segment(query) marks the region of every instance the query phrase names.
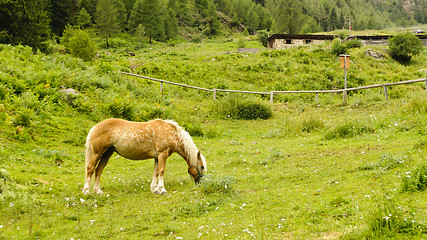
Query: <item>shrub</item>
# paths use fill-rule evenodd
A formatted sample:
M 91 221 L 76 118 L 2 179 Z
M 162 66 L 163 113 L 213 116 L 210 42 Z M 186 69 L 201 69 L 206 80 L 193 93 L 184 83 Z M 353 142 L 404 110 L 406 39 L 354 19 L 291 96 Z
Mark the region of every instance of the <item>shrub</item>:
M 107 108 L 112 117 L 118 118 L 122 118 L 128 120 L 133 120 L 134 118 L 135 107 L 134 106 L 131 102 L 130 100 L 124 99 L 118 97 L 114 97 L 107 106 Z
M 331 53 L 337 56 L 339 56 L 341 54 L 346 54 L 347 52 L 347 48 L 344 44 L 343 45 L 339 39 L 334 39 L 332 42 L 331 49 Z
M 95 56 L 96 47 L 90 36 L 88 32 L 84 30 L 71 28 L 72 27 L 67 27 L 61 40 L 62 44 L 65 46 L 67 51 L 72 55 L 80 58 L 85 61 L 91 61 Z
M 344 43 L 345 47 L 349 49 L 352 48 L 360 48 L 362 45 L 361 41 L 360 41 L 357 39 L 353 39 L 349 41 L 347 41 Z
M 405 33 L 401 34 L 398 34 L 390 38 L 388 42 L 388 50 L 391 57 L 396 60 L 402 63 L 406 63 L 411 60 L 412 56 L 420 54 L 421 50 L 423 49 L 421 40 L 413 33 Z
M 343 43 L 342 43 L 340 39 L 335 39 L 332 41 L 331 52 L 331 53 L 337 56 L 338 56 L 341 54 L 346 54 L 348 49 L 355 48 L 359 48 L 363 45 L 362 44 L 359 40 L 355 39 L 350 40 Z
M 237 115 L 236 117 L 239 119 L 251 120 L 262 119 L 267 119 L 271 117 L 272 115 L 272 110 L 267 106 L 261 103 L 257 102 L 241 102 L 243 103 L 239 103 L 236 107 Z
M 5 99 L 8 94 L 8 90 L 9 91 L 6 85 L 0 84 L 0 99 Z
M 266 30 L 260 30 L 259 32 L 258 30 L 257 38 L 259 42 L 261 42 L 264 47 L 267 47 L 268 43 L 269 32 Z
M 267 119 L 272 116 L 272 112 L 271 107 L 264 103 L 260 101 L 256 100 L 245 100 L 238 98 L 234 96 L 229 96 L 220 101 L 219 108 L 215 105 L 214 107 L 217 112 L 224 117 L 230 119 L 242 119 L 246 120 Z
M 204 135 L 203 131 L 201 127 L 201 126 L 196 123 L 192 122 L 187 122 L 183 124 L 184 129 L 192 136 L 203 137 Z
M 32 119 L 34 112 L 33 114 L 33 110 L 29 109 L 25 109 L 17 113 L 16 117 L 15 115 L 14 123 L 13 121 L 14 126 L 20 126 L 27 127 L 31 126 Z

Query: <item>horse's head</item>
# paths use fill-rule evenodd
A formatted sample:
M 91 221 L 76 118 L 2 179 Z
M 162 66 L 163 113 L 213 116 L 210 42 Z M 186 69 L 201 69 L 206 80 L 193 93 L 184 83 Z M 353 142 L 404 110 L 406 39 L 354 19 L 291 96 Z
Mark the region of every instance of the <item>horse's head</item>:
M 197 165 L 192 165 L 188 168 L 188 172 L 190 175 L 194 180 L 196 184 L 200 182 L 200 181 L 203 176 L 203 174 L 206 169 L 206 161 L 204 157 L 201 153 L 202 152 L 198 151 L 197 156 Z

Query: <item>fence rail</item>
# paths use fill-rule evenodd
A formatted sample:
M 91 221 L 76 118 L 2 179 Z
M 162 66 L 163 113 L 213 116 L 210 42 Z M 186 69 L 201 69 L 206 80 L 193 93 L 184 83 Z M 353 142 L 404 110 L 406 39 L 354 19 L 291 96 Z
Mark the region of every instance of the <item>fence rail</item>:
M 163 91 L 163 83 L 189 88 L 200 90 L 204 91 L 213 92 L 213 98 L 216 99 L 216 93 L 219 92 L 242 93 L 249 94 L 270 95 L 270 102 L 273 103 L 274 95 L 280 94 L 291 93 L 316 93 L 316 102 L 318 102 L 318 93 L 340 93 L 342 92 L 344 96 L 349 91 L 353 91 L 374 88 L 379 88 L 383 87 L 384 91 L 385 98 L 388 99 L 387 87 L 390 86 L 409 84 L 420 82 L 425 82 L 425 88 L 427 91 L 427 78 L 424 78 L 391 83 L 378 84 L 358 87 L 352 88 L 339 89 L 331 90 L 312 90 L 290 91 L 275 91 L 267 92 L 245 91 L 237 90 L 215 89 L 210 89 L 193 86 L 190 85 L 177 83 L 160 79 L 153 78 L 136 74 L 125 72 L 119 71 L 119 73 L 146 79 L 149 80 L 160 82 L 161 86 L 161 91 Z

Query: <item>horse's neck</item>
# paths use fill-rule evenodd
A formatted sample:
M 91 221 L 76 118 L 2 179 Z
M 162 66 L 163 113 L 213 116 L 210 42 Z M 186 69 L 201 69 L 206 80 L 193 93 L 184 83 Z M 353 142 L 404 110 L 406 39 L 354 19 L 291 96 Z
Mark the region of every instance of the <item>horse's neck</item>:
M 188 147 L 183 144 L 179 147 L 178 147 L 176 152 L 183 158 L 185 159 L 189 167 L 194 164 L 192 157 L 194 157 L 195 156 L 191 156 L 195 154 L 193 150 L 192 152 Z

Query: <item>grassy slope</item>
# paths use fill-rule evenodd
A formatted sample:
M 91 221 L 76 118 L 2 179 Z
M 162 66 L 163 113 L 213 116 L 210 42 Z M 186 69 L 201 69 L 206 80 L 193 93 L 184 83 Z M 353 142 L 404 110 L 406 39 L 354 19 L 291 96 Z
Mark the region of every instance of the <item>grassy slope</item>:
M 339 85 L 342 77 L 336 59 L 323 50 L 297 49 L 269 54 L 222 54 L 235 49 L 235 43 L 227 42 L 220 44 L 210 42 L 200 45 L 190 44 L 139 51 L 135 58 L 107 55 L 93 64 L 86 64 L 61 55 L 33 55 L 22 49 L 2 50 L 1 83 L 23 80 L 28 92 L 40 94 L 39 84 L 52 98 L 36 100 L 26 95 L 7 93 L 1 104 L 0 167 L 1 173 L 0 238 L 56 238 L 60 239 L 115 238 L 145 238 L 162 237 L 190 239 L 198 237 L 203 239 L 222 238 L 336 239 L 341 236 L 361 238 L 366 232 L 370 219 L 384 217 L 375 211 L 380 207 L 399 207 L 397 213 L 410 221 L 427 224 L 426 192 L 401 192 L 402 180 L 411 171 L 425 163 L 427 150 L 426 97 L 422 84 L 396 87 L 390 90 L 391 101 L 384 101 L 379 90 L 370 90 L 351 95 L 349 105 L 341 106 L 341 96 L 321 95 L 318 106 L 311 95 L 285 96 L 275 99 L 291 101 L 273 104 L 274 117 L 268 120 L 256 121 L 222 120 L 215 115 L 216 102 L 210 100 L 211 95 L 169 86 L 161 97 L 158 85 L 118 75 L 115 70 L 128 70 L 129 66 L 136 66 L 134 71 L 152 76 L 210 88 L 221 86 L 236 89 L 267 91 L 277 88 L 299 89 L 312 86 L 313 80 L 320 78 L 313 88 Z M 166 196 L 152 195 L 149 190 L 153 161 L 134 162 L 113 156 L 103 175 L 102 184 L 105 196 L 81 195 L 84 170 L 84 140 L 88 130 L 95 122 L 112 115 L 115 111 L 107 107 L 111 101 L 127 101 L 135 106 L 131 118 L 144 120 L 155 105 L 159 115 L 177 120 L 180 124 L 191 122 L 206 133 L 214 132 L 211 138 L 194 137 L 195 144 L 204 152 L 209 164 L 209 181 L 200 187 L 194 187 L 186 172 L 184 161 L 176 155 L 171 156 L 167 164 L 166 187 L 170 194 Z M 354 63 L 349 78 L 367 84 L 413 79 L 426 76 L 419 69 L 425 66 L 426 55 L 419 56 L 410 66 L 402 66 L 390 60 L 374 60 L 364 57 L 362 48 L 351 53 Z M 30 105 L 31 125 L 19 133 L 13 122 Z M 56 93 L 61 85 L 77 89 L 85 95 L 73 100 L 70 106 L 64 96 Z M 337 137 L 340 133 L 356 128 L 354 136 Z M 403 239 L 411 235 L 405 233 L 391 236 Z M 395 202 L 389 204 L 388 196 Z M 223 183 L 215 187 L 211 183 Z

